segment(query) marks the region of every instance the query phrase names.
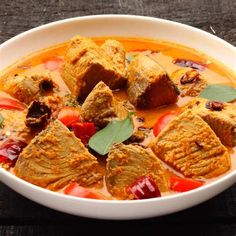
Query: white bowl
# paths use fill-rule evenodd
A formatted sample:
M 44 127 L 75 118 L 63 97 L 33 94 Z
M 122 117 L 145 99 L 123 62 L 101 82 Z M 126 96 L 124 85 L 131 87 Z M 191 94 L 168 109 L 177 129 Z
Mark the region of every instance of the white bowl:
M 155 38 L 163 40 L 171 41 L 188 46 L 201 51 L 218 60 L 223 61 L 230 69 L 235 70 L 236 66 L 236 48 L 219 38 L 208 33 L 195 28 L 178 23 L 165 20 L 148 17 L 121 15 L 99 15 L 97 16 L 80 17 L 64 20 L 38 27 L 23 33 L 7 41 L 0 46 L 0 70 L 17 60 L 29 54 L 38 50 L 67 40 L 77 34 L 88 36 L 123 36 Z M 211 198 L 235 183 L 236 177 L 236 171 L 231 172 L 215 181 L 198 189 L 191 191 L 166 197 L 143 200 L 127 201 L 119 201 L 84 199 L 65 195 L 47 190 L 33 185 L 18 178 L 5 170 L 0 168 L 0 180 L 14 190 L 26 197 L 45 206 L 64 212 L 76 215 L 104 219 L 137 219 L 163 215 L 179 211 L 198 204 Z

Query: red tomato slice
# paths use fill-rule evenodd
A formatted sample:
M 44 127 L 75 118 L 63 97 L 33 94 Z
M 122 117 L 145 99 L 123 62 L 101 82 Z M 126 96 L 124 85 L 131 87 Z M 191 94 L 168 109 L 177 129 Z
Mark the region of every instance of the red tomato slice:
M 0 153 L 0 163 L 4 162 L 8 159 L 6 155 L 2 156 Z
M 90 123 L 86 122 L 84 123 L 76 122 L 71 125 L 76 137 L 80 138 L 83 143 L 86 144 L 88 143 L 90 138 L 96 133 L 96 128 L 94 124 L 95 123 Z
M 55 56 L 51 56 L 53 57 L 50 57 L 44 60 L 44 64 L 45 68 L 51 71 L 60 70 L 61 70 L 62 64 L 63 64 L 63 60 L 59 57 Z
M 171 112 L 167 112 L 160 116 L 157 120 L 153 127 L 153 132 L 156 137 L 166 126 L 171 120 L 179 114 L 179 112 L 175 111 L 169 111 Z
M 197 188 L 203 185 L 204 183 L 205 182 L 194 180 L 182 178 L 175 176 L 171 176 L 169 179 L 170 185 L 170 189 L 174 191 L 180 192 L 184 192 L 192 190 Z
M 67 187 L 66 188 L 64 191 L 65 194 L 74 196 L 79 197 L 85 198 L 98 199 L 105 199 L 102 195 L 91 190 L 90 189 L 79 186 L 76 182 L 73 182 Z
M 22 110 L 26 109 L 26 106 L 24 104 L 19 101 L 9 98 L 4 97 L 0 97 L 0 108 L 12 110 Z
M 74 107 L 65 107 L 61 109 L 58 115 L 58 119 L 66 126 L 68 127 L 72 125 L 73 123 L 81 121 L 80 120 L 80 113 L 79 109 L 78 109 Z

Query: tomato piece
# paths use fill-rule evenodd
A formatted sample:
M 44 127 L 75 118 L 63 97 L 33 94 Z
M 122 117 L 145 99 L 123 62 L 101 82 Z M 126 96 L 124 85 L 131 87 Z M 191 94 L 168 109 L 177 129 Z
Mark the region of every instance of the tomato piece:
M 22 103 L 20 101 L 9 98 L 4 97 L 0 97 L 0 108 L 12 110 L 22 110 L 26 109 L 26 106 Z
M 187 179 L 175 176 L 171 176 L 169 179 L 170 185 L 170 189 L 174 191 L 180 192 L 184 192 L 192 190 L 202 186 L 204 183 L 203 181 L 199 181 L 190 179 Z
M 3 157 L 0 153 L 0 163 L 4 162 L 8 159 L 6 155 L 3 155 Z
M 78 197 L 86 198 L 97 199 L 105 199 L 103 195 L 91 190 L 90 189 L 79 186 L 76 182 L 72 182 L 70 185 L 65 188 L 64 192 L 66 195 L 70 195 Z
M 175 111 L 171 111 L 167 112 L 160 116 L 157 120 L 153 127 L 153 132 L 155 136 L 159 136 L 158 135 L 166 126 L 171 120 L 179 114 L 179 112 Z
M 51 71 L 59 70 L 60 72 L 63 62 L 63 60 L 61 58 L 56 56 L 51 56 L 53 57 L 50 57 L 44 60 L 44 64 L 45 68 Z
M 65 107 L 61 109 L 58 115 L 58 119 L 66 126 L 68 127 L 72 125 L 74 123 L 80 121 L 81 117 L 80 119 L 80 112 L 77 108 L 73 107 Z
M 90 138 L 96 133 L 96 128 L 94 124 L 95 123 L 83 123 L 77 122 L 72 124 L 72 128 L 74 132 L 76 137 L 80 138 L 83 143 L 86 144 L 88 143 Z
M 147 176 L 143 176 L 133 183 L 128 187 L 128 191 L 129 191 L 134 195 L 136 199 L 146 199 L 150 198 L 159 197 L 161 196 L 161 194 L 158 187 L 155 182 L 151 177 Z

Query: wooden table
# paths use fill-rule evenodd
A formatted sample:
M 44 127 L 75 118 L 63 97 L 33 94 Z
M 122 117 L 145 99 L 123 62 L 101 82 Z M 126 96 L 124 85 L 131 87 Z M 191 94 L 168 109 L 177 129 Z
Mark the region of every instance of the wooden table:
M 17 235 L 38 235 L 42 236 L 47 235 L 67 235 L 92 232 L 92 230 L 96 229 L 96 236 L 100 232 L 106 232 L 110 234 L 114 232 L 123 234 L 140 232 L 146 235 L 150 235 L 154 233 L 157 235 L 167 235 L 167 233 L 178 235 L 182 234 L 191 235 L 236 235 L 236 184 L 232 187 L 218 196 L 196 207 L 174 214 L 167 216 L 137 221 L 107 221 L 95 220 L 72 216 L 49 209 L 39 205 L 21 196 L 2 184 L 0 184 L 0 236 Z M 129 14 L 144 15 L 158 17 L 176 21 L 191 25 L 217 35 L 236 46 L 236 0 L 174 0 L 170 1 L 162 0 L 139 0 L 135 1 L 117 0 L 88 0 L 84 1 L 52 0 L 43 1 L 35 0 L 20 0 L 16 1 L 4 0 L 0 0 L 0 43 L 26 30 L 49 22 L 71 17 L 96 14 Z

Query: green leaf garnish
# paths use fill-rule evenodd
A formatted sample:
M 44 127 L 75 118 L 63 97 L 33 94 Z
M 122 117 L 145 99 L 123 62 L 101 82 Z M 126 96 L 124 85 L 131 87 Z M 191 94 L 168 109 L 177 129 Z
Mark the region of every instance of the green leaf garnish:
M 0 113 L 0 128 L 3 129 L 3 126 L 4 118 Z
M 104 128 L 91 137 L 89 141 L 89 147 L 101 155 L 106 155 L 113 144 L 120 143 L 126 140 L 132 135 L 134 127 L 132 122 L 131 117 L 133 113 L 129 113 L 129 114 L 126 119 L 120 121 L 118 120 L 113 120 Z
M 214 84 L 213 85 L 209 85 L 204 89 L 201 92 L 199 96 L 203 98 L 205 98 L 209 100 L 225 102 L 230 102 L 236 99 L 236 89 L 233 87 L 228 85 Z

